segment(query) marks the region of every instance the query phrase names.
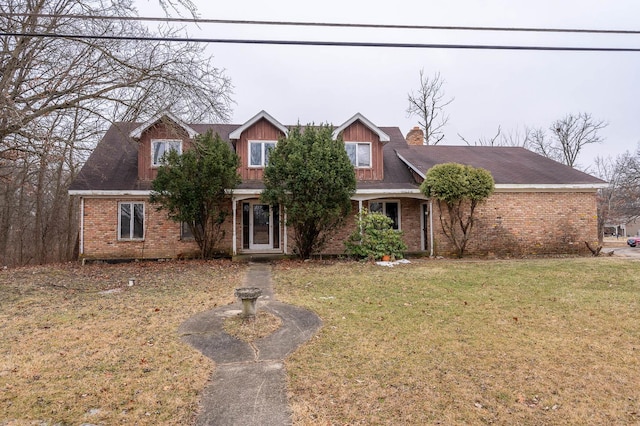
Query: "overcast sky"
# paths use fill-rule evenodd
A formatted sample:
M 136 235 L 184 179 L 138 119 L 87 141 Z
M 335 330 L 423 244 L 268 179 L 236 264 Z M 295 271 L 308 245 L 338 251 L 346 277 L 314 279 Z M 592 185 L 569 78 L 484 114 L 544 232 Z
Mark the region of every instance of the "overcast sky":
M 339 126 L 358 111 L 378 126 L 398 126 L 405 135 L 418 122 L 416 117 L 407 117 L 407 94 L 418 87 L 420 68 L 428 75 L 438 72 L 445 81 L 444 91 L 455 100 L 445 109 L 450 117 L 442 144 L 464 144 L 458 134 L 470 141 L 494 136 L 499 125 L 504 133 L 523 130 L 525 126 L 548 128 L 553 121 L 570 113 L 586 112 L 610 124 L 601 133 L 605 140 L 604 144 L 588 147 L 578 160 L 583 168 L 590 164 L 595 156 L 615 156 L 627 150 L 634 151 L 640 139 L 640 53 L 503 51 L 393 48 L 289 46 L 212 44 L 207 47 L 218 67 L 225 69 L 235 86 L 233 123 L 242 123 L 263 109 L 284 124 L 328 122 Z M 326 0 L 322 2 L 278 0 L 223 1 L 195 0 L 200 18 L 355 23 L 640 30 L 640 1 L 568 0 L 515 1 L 511 0 L 365 1 Z M 194 36 L 214 38 L 233 38 L 463 44 L 535 45 L 640 48 L 640 35 L 618 35 L 407 30 L 313 28 L 258 26 L 202 25 L 200 30 L 190 29 Z M 137 0 L 141 16 L 164 16 L 156 0 Z

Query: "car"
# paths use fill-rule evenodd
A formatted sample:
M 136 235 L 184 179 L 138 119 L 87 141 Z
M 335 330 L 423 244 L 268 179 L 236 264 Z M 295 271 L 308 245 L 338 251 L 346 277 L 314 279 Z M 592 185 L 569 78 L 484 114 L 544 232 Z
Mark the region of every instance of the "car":
M 628 237 L 627 244 L 631 247 L 635 247 L 640 244 L 640 237 L 630 237 L 629 239 Z

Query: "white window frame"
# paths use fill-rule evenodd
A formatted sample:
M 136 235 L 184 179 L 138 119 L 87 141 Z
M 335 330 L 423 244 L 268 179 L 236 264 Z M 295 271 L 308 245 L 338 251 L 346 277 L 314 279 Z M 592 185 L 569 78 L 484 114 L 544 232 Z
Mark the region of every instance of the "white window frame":
M 265 161 L 267 145 L 269 144 L 273 144 L 275 149 L 277 142 L 276 140 L 249 140 L 248 143 L 247 153 L 248 153 L 247 159 L 247 163 L 250 168 L 263 168 L 267 165 Z M 261 147 L 260 152 L 260 164 L 252 164 L 251 150 L 252 144 L 260 144 Z
M 378 203 L 382 204 L 383 214 L 387 215 L 387 203 L 393 203 L 397 204 L 398 211 L 397 212 L 398 216 L 397 221 L 398 228 L 394 230 L 401 230 L 401 203 L 399 199 L 387 199 L 381 200 L 375 199 L 377 200 L 369 200 L 369 211 L 371 211 L 371 203 Z
M 117 236 L 119 241 L 141 241 L 145 239 L 145 233 L 146 229 L 145 225 L 146 219 L 146 207 L 144 202 L 138 201 L 123 201 L 118 203 L 118 221 Z M 130 221 L 129 226 L 129 237 L 122 237 L 122 215 L 121 210 L 123 205 L 130 205 L 131 211 Z M 135 205 L 142 205 L 142 237 L 134 237 L 134 231 Z
M 369 142 L 346 141 L 345 142 L 345 151 L 347 145 L 357 145 L 355 150 L 356 154 L 356 163 L 354 164 L 352 163 L 355 168 L 364 169 L 368 169 L 372 168 L 372 144 L 373 143 Z M 369 165 L 360 165 L 359 153 L 358 149 L 358 145 L 368 145 L 369 159 Z
M 176 139 L 151 139 L 151 167 L 159 167 L 163 164 L 158 157 L 158 162 L 155 162 L 155 150 L 156 152 L 155 146 L 158 144 L 165 144 L 169 143 L 173 145 L 174 144 L 178 144 L 178 148 L 177 150 L 179 155 L 183 154 L 182 153 L 182 145 L 183 141 Z M 166 148 L 162 154 L 168 152 Z

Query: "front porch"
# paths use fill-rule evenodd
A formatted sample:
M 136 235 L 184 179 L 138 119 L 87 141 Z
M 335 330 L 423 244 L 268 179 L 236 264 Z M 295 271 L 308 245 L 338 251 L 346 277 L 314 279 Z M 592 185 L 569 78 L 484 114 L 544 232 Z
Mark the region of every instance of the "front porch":
M 323 253 L 329 255 L 344 255 L 344 242 L 357 226 L 357 214 L 365 209 L 382 212 L 393 219 L 395 228 L 403 232 L 405 241 L 411 253 L 432 253 L 433 242 L 431 204 L 422 195 L 410 190 L 383 191 L 358 191 L 352 198 L 352 213 L 343 227 L 330 237 Z M 290 247 L 289 240 L 293 238 L 292 230 L 286 225 L 287 219 L 286 210 L 280 206 L 271 206 L 260 201 L 260 190 L 241 189 L 233 192 L 232 203 L 233 217 L 232 256 L 234 260 L 272 259 L 285 258 L 293 254 L 293 246 Z

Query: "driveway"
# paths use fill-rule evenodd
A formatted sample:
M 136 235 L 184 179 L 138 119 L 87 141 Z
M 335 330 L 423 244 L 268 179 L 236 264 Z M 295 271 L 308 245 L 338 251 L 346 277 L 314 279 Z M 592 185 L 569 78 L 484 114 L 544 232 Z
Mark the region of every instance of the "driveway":
M 640 247 L 636 247 L 634 248 L 626 246 L 627 247 L 603 247 L 602 252 L 606 253 L 614 249 L 614 256 L 615 256 L 640 259 Z

